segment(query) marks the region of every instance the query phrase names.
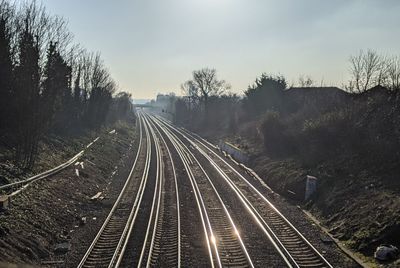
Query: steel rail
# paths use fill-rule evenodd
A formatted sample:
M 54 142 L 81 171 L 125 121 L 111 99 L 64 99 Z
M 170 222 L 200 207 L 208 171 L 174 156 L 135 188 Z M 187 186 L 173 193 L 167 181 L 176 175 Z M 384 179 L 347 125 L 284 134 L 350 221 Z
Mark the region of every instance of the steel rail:
M 217 154 L 198 139 L 193 137 L 191 134 L 186 131 L 191 137 L 198 141 L 202 146 L 206 148 L 221 160 L 227 166 L 237 174 L 240 178 L 246 182 L 246 184 L 252 188 L 252 190 L 256 192 L 258 196 L 260 196 L 279 216 L 280 217 L 285 221 L 285 223 L 289 225 L 292 230 L 296 232 L 296 233 L 314 252 L 324 263 L 326 265 L 329 267 L 333 267 L 319 251 L 305 238 L 301 232 L 297 230 L 293 224 L 271 203 L 261 192 L 235 169 L 220 156 Z M 296 263 L 298 262 L 292 257 Z M 215 165 L 218 166 L 215 162 L 214 160 Z M 222 169 L 221 170 L 223 173 Z
M 82 150 L 65 162 L 49 170 L 47 170 L 39 174 L 33 176 L 26 179 L 11 183 L 0 186 L 0 190 L 3 190 L 11 188 L 18 185 L 22 185 L 21 188 L 8 195 L 11 196 L 11 197 L 19 193 L 25 189 L 32 183 L 36 181 L 41 180 L 56 174 L 61 171 L 73 164 L 76 161 L 83 155 L 85 151 L 95 143 L 101 137 L 98 137 L 91 142 Z
M 181 227 L 180 216 L 178 184 L 177 179 L 174 162 L 171 153 L 167 144 L 164 138 L 156 127 L 154 127 L 153 123 L 148 121 L 146 117 L 146 122 L 151 128 L 155 136 L 156 135 L 154 131 L 155 130 L 160 138 L 157 138 L 157 146 L 159 147 L 160 157 L 160 163 L 163 164 L 161 145 L 160 139 L 165 147 L 172 167 L 173 179 L 175 191 L 177 218 L 177 267 L 181 267 Z M 159 211 L 157 211 L 157 216 L 154 222 L 154 227 L 153 231 L 152 236 L 146 267 L 150 267 L 155 242 L 156 230 L 158 222 Z M 160 183 L 159 200 L 158 209 L 160 208 L 161 196 L 161 190 L 162 180 Z M 162 177 L 164 181 L 164 173 Z
M 25 184 L 23 187 L 25 187 L 31 183 L 35 181 L 43 179 L 55 174 L 71 165 L 84 154 L 84 150 L 82 150 L 72 158 L 56 167 L 26 179 L 16 182 L 15 182 L 0 186 L 0 190 L 4 190 L 18 185 Z M 17 191 L 12 194 L 10 195 L 15 195 Z M 18 192 L 21 190 L 19 188 Z
M 151 158 L 151 141 L 148 126 L 144 122 L 140 115 L 138 116 L 143 123 L 146 133 L 147 144 L 147 148 L 146 160 L 141 182 L 138 193 L 135 198 L 134 204 L 132 209 L 127 223 L 124 229 L 123 234 L 120 239 L 116 250 L 115 251 L 109 266 L 109 268 L 113 267 L 119 267 L 121 263 L 128 244 L 129 238 L 133 230 L 134 225 L 136 221 L 137 217 L 143 198 L 147 183 L 150 166 Z
M 333 267 L 326 259 L 295 227 L 262 193 L 241 174 L 226 161 L 209 147 L 204 143 L 211 144 L 199 136 L 200 140 L 193 135 L 188 131 L 184 129 L 183 130 L 179 130 L 173 126 L 168 122 L 163 121 L 161 118 L 157 118 L 165 124 L 179 133 L 198 150 L 202 153 L 201 154 L 207 158 L 223 177 L 230 181 L 230 185 L 237 189 L 238 193 L 240 193 L 245 199 L 245 196 L 242 192 L 230 178 L 218 165 L 215 161 L 194 142 L 188 137 L 182 133 L 183 131 L 189 135 L 192 139 L 196 141 L 200 144 L 220 160 L 254 191 L 257 195 L 263 199 L 274 211 L 278 215 L 282 218 L 285 222 L 307 245 L 320 259 L 327 267 Z M 280 245 L 284 248 L 285 253 L 287 253 L 292 261 L 296 267 L 301 267 L 292 255 L 280 241 L 277 235 L 272 230 L 259 214 L 255 208 L 254 209 L 257 213 L 261 219 L 269 228 L 278 241 Z M 252 203 L 246 198 L 249 205 Z M 214 145 L 210 147 L 216 148 Z M 200 141 L 203 140 L 204 142 Z
M 194 155 L 187 147 L 184 143 L 180 142 L 190 156 L 193 158 L 205 176 L 207 180 L 210 184 L 213 191 L 217 197 L 218 200 L 223 208 L 224 211 L 229 220 L 229 221 L 233 228 L 237 237 L 238 237 L 239 243 L 244 253 L 246 259 L 250 267 L 254 267 L 254 265 L 248 252 L 245 246 L 237 228 L 234 222 L 219 193 L 211 179 L 199 161 Z M 179 139 L 175 134 L 170 132 L 176 139 Z
M 110 222 L 123 198 L 131 181 L 132 175 L 135 168 L 137 164 L 139 156 L 142 150 L 143 144 L 143 135 L 142 124 L 139 119 L 139 133 L 140 137 L 139 140 L 139 144 L 136 156 L 133 164 L 127 179 L 118 197 L 104 222 L 90 246 L 83 257 L 81 261 L 78 265 L 78 267 L 85 267 L 89 257 L 95 247 L 99 241 L 106 228 Z M 126 233 L 126 227 L 129 223 L 131 219 L 132 211 L 138 206 L 135 206 L 137 198 L 134 204 L 132 207 L 131 212 L 128 218 L 123 231 L 121 235 L 117 245 L 114 249 L 109 249 L 115 251 L 110 260 L 108 267 L 111 267 L 115 258 L 115 254 L 118 252 L 120 244 L 122 239 Z M 146 166 L 150 159 L 149 148 L 152 146 L 149 142 L 149 136 L 147 133 L 146 137 L 147 142 L 146 147 L 147 150 L 146 155 Z M 139 190 L 144 187 L 143 184 L 147 180 L 146 167 L 141 180 Z M 146 134 L 148 131 L 144 126 Z
M 148 127 L 153 138 L 155 146 L 156 152 L 157 165 L 156 176 L 156 182 L 152 204 L 151 209 L 148 225 L 146 229 L 146 232 L 141 252 L 137 266 L 140 267 L 142 266 L 142 263 L 145 256 L 148 237 L 150 233 L 151 225 L 153 221 L 153 214 L 154 216 L 154 220 L 153 229 L 148 257 L 148 260 L 150 260 L 151 253 L 154 240 L 154 237 L 157 225 L 159 215 L 161 200 L 161 193 L 164 173 L 163 168 L 163 164 L 160 146 L 159 141 L 155 134 L 154 130 L 148 122 L 146 117 L 143 118 Z M 148 267 L 149 261 L 146 262 L 146 267 Z M 157 198 L 157 203 L 155 202 Z
M 188 155 L 183 150 L 183 149 L 175 138 L 168 135 L 168 133 L 164 132 L 170 140 L 178 154 L 183 163 L 194 193 L 196 202 L 199 210 L 203 228 L 207 244 L 208 251 L 210 259 L 210 263 L 212 267 L 215 267 L 213 255 L 211 248 L 213 247 L 216 255 L 218 266 L 221 267 L 220 261 L 219 259 L 218 252 L 215 252 L 215 243 L 211 246 L 212 241 L 214 236 L 212 230 L 210 222 L 205 207 L 204 202 L 193 180 L 194 175 L 193 174 L 190 167 L 191 160 L 188 159 Z
M 247 199 L 244 194 L 240 191 L 236 185 L 229 180 L 219 168 L 215 165 L 213 163 L 207 156 L 200 152 L 213 166 L 222 177 L 226 181 L 230 187 L 238 197 L 240 201 L 256 222 L 274 247 L 285 262 L 288 267 L 293 267 L 293 260 L 287 258 L 287 254 L 283 252 L 279 244 L 279 240 L 276 242 L 274 238 L 273 239 L 274 233 L 270 229 L 261 216 L 253 206 Z M 197 145 L 190 141 L 189 141 L 193 147 L 199 150 Z M 166 122 L 159 121 L 167 126 L 165 123 Z M 174 127 L 168 126 L 172 129 Z
M 200 168 L 202 172 L 205 176 L 212 189 L 215 194 L 225 213 L 234 231 L 235 235 L 236 235 L 240 246 L 250 267 L 254 267 L 254 265 L 250 257 L 241 237 L 237 228 L 232 218 L 221 197 L 218 191 L 214 185 L 211 179 L 200 163 L 199 161 L 194 155 L 187 147 L 174 133 L 170 132 L 164 128 L 162 128 L 160 124 L 156 123 L 164 132 L 168 131 L 170 136 L 173 136 L 175 140 L 179 140 L 181 145 L 187 153 L 195 162 Z M 154 120 L 153 121 L 155 124 Z

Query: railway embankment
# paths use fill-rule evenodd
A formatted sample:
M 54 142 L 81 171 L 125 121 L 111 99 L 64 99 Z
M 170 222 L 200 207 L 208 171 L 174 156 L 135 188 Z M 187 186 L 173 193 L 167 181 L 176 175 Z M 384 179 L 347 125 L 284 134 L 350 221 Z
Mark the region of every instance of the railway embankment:
M 10 183 L 33 175 L 54 167 L 66 161 L 84 148 L 84 154 L 75 163 L 56 174 L 49 177 L 33 183 L 23 191 L 11 199 L 10 207 L 6 210 L 0 212 L 0 261 L 21 264 L 28 264 L 36 266 L 67 267 L 75 267 L 85 249 L 87 248 L 103 222 L 122 187 L 129 171 L 137 148 L 137 132 L 133 121 L 120 121 L 114 125 L 94 133 L 87 133 L 69 140 L 62 140 L 56 137 L 50 138 L 42 144 L 42 151 L 39 155 L 38 164 L 30 173 L 24 173 L 11 166 L 10 162 L 3 161 L 0 167 L 2 180 L 2 184 Z M 97 141 L 86 148 L 93 140 Z
M 318 88 L 287 90 L 279 109 L 271 109 L 257 116 L 251 116 L 239 112 L 237 124 L 229 127 L 228 117 L 220 122 L 220 127 L 206 127 L 195 123 L 184 125 L 217 144 L 222 141 L 227 142 L 250 156 L 249 164 L 272 189 L 291 202 L 311 212 L 326 228 L 332 236 L 361 257 L 371 266 L 399 266 L 399 260 L 381 263 L 374 260 L 374 252 L 380 244 L 389 244 L 400 247 L 400 182 L 398 178 L 399 170 L 399 127 L 400 109 L 398 93 L 378 86 L 362 94 L 349 94 L 338 89 Z M 306 179 L 308 174 L 317 178 L 316 191 L 309 200 L 305 200 Z M 340 95 L 329 97 L 329 92 Z
M 400 261 L 378 262 L 373 257 L 376 247 L 385 243 L 399 246 L 400 218 L 400 199 L 399 184 L 396 178 L 397 164 L 391 162 L 385 163 L 371 161 L 370 157 L 357 156 L 349 154 L 342 154 L 322 161 L 315 165 L 305 165 L 303 161 L 295 157 L 279 157 L 268 155 L 260 144 L 263 141 L 254 136 L 216 134 L 208 132 L 204 136 L 217 143 L 222 140 L 233 144 L 250 156 L 249 164 L 271 188 L 283 198 L 309 212 L 317 219 L 329 234 L 364 263 L 371 267 L 398 267 Z M 316 191 L 309 200 L 305 200 L 306 179 L 308 174 L 317 177 L 317 186 Z M 253 124 L 246 127 L 254 128 Z
M 311 222 L 307 218 L 301 210 L 292 204 L 288 204 L 285 200 L 274 194 L 257 179 L 251 176 L 248 178 L 252 183 L 255 188 L 246 188 L 247 183 L 243 183 L 246 181 L 245 177 L 240 177 L 239 173 L 244 171 L 243 166 L 239 166 L 237 162 L 232 161 L 232 165 L 236 167 L 239 171 L 232 172 L 232 167 L 229 167 L 226 172 L 219 168 L 217 168 L 220 175 L 228 181 L 235 177 L 234 174 L 237 174 L 236 183 L 234 183 L 238 188 L 234 187 L 237 194 L 240 192 L 248 190 L 258 192 L 254 190 L 258 188 L 261 192 L 256 194 L 256 196 L 263 195 L 268 199 L 271 200 L 274 205 L 279 207 L 279 209 L 289 221 L 291 221 L 305 237 L 305 238 L 310 240 L 313 245 L 317 247 L 320 251 L 331 263 L 335 267 L 358 267 L 358 265 L 347 257 L 328 239 L 326 239 L 326 235 L 322 232 Z M 248 245 L 255 262 L 258 263 L 257 258 L 263 256 L 264 262 L 268 260 L 269 264 L 267 266 L 275 267 L 276 263 L 272 266 L 271 262 L 274 258 L 271 256 L 268 257 L 259 252 L 255 254 L 254 250 L 263 249 L 264 253 L 269 252 L 275 252 L 272 250 L 265 250 L 268 243 L 264 241 L 258 245 L 264 245 L 254 247 L 254 242 L 258 240 L 256 237 L 255 239 L 251 239 L 251 241 Z M 215 161 L 210 159 L 210 156 L 214 155 L 220 162 L 219 166 L 224 166 L 222 155 L 220 159 L 211 148 L 211 150 L 205 148 L 199 141 L 193 141 L 198 145 L 193 145 L 193 149 L 198 147 L 202 148 L 199 152 L 205 149 L 209 152 L 201 154 L 212 163 Z M 258 211 L 255 215 L 263 215 L 268 205 L 263 201 L 260 202 L 260 198 L 249 202 L 253 205 L 252 209 L 256 209 Z M 235 207 L 234 219 L 238 220 L 237 215 L 246 215 L 247 213 L 239 212 L 237 203 L 234 205 L 229 205 L 229 201 L 226 207 Z M 221 187 L 220 183 L 224 184 L 224 179 L 221 178 L 216 181 L 216 187 L 225 192 L 229 187 L 225 185 Z M 261 216 L 263 220 L 259 222 L 267 222 L 271 220 L 271 215 L 267 214 Z M 252 198 L 252 194 L 247 193 L 242 196 L 244 199 Z M 236 195 L 232 193 L 221 198 L 226 198 L 226 196 L 232 197 Z M 291 228 L 277 228 L 280 230 L 288 230 Z M 250 229 L 244 228 L 240 233 L 247 231 Z M 213 167 L 206 169 L 209 170 L 213 170 Z M 292 256 L 296 262 L 296 257 Z M 204 164 L 208 165 L 207 160 Z M 258 228 L 252 228 L 253 231 Z M 284 242 L 280 240 L 283 246 Z M 303 250 L 307 247 L 301 247 Z M 325 241 L 321 241 L 323 237 Z M 306 252 L 302 251 L 302 255 Z M 215 146 L 209 145 L 213 148 Z M 277 222 L 271 224 L 275 225 Z M 228 158 L 224 158 L 229 161 Z M 262 235 L 258 236 L 262 238 Z M 301 260 L 305 260 L 302 257 Z M 244 223 L 239 220 L 242 224 Z M 252 221 L 247 221 L 248 223 Z M 272 228 L 270 224 L 269 227 Z M 244 175 L 248 176 L 249 174 Z

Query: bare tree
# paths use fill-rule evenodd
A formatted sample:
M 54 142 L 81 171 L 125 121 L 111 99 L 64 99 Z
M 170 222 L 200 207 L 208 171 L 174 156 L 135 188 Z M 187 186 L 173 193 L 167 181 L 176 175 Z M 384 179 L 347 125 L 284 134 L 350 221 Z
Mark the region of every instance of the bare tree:
M 34 38 L 34 40 L 39 50 L 39 66 L 42 70 L 45 64 L 45 55 L 49 44 L 52 40 L 48 40 L 50 25 L 51 16 L 46 12 L 46 10 L 42 3 L 41 5 L 36 1 L 32 1 L 30 2 L 25 2 L 21 5 L 20 9 L 17 14 L 16 26 L 16 30 L 19 36 L 25 31 L 29 32 Z
M 387 71 L 387 86 L 392 90 L 396 90 L 396 91 L 400 90 L 400 58 L 398 57 L 393 57 L 393 58 L 389 60 Z
M 101 59 L 100 53 L 96 53 L 94 56 L 93 60 L 91 78 L 91 87 L 92 89 L 97 88 L 104 88 L 111 89 L 112 87 L 111 83 L 112 84 L 113 82 L 108 71 L 105 67 L 103 62 Z
M 60 53 L 60 54 L 66 58 L 68 58 L 68 52 L 69 54 L 71 48 L 75 46 L 72 43 L 73 39 L 73 35 L 69 29 L 68 28 L 68 22 L 63 18 L 58 16 L 54 16 L 49 19 L 49 25 L 47 31 L 47 35 L 49 36 L 45 39 L 49 40 L 55 44 L 56 44 L 57 49 Z
M 391 60 L 389 57 L 380 55 L 382 56 L 379 56 L 379 62 L 378 64 L 376 73 L 374 77 L 373 84 L 374 85 L 378 85 L 387 86 L 389 77 L 389 70 L 391 62 Z
M 364 75 L 364 81 L 362 90 L 365 91 L 369 88 L 374 79 L 379 75 L 379 71 L 382 66 L 381 62 L 383 62 L 381 58 L 376 52 L 372 50 L 368 50 L 364 55 L 363 57 Z
M 199 96 L 198 88 L 195 86 L 192 80 L 189 80 L 181 84 L 181 88 L 182 92 L 185 96 L 188 96 L 194 99 L 198 98 Z
M 306 76 L 302 75 L 299 78 L 299 86 L 302 87 L 310 87 L 314 86 L 315 82 L 309 75 L 305 77 Z
M 376 85 L 383 85 L 387 77 L 387 58 L 380 55 L 375 51 L 370 49 L 365 52 L 361 50 L 358 55 L 350 57 L 350 70 L 352 77 L 350 83 L 348 84 L 352 85 L 346 88 L 353 88 L 359 93 L 363 92 Z
M 211 96 L 217 96 L 222 94 L 226 90 L 231 87 L 223 80 L 217 80 L 217 74 L 216 69 L 204 68 L 200 70 L 193 71 L 193 83 L 195 87 L 199 90 L 200 95 L 205 101 Z
M 349 84 L 351 84 L 350 88 L 356 90 L 360 93 L 362 91 L 363 75 L 364 68 L 363 51 L 361 50 L 359 54 L 354 56 L 350 56 L 349 60 L 351 65 L 350 67 L 350 71 L 352 76 L 352 78 Z
M 181 89 L 185 97 L 176 102 L 176 109 L 180 111 L 185 111 L 189 113 L 189 117 L 191 120 L 195 116 L 200 119 L 202 116 L 202 121 L 206 123 L 209 121 L 209 115 L 210 97 L 220 97 L 224 92 L 230 88 L 230 85 L 223 80 L 219 80 L 217 77 L 217 70 L 209 68 L 204 68 L 199 70 L 193 71 L 192 75 L 192 79 L 185 82 L 181 85 Z
M 199 93 L 200 97 L 200 101 L 204 104 L 205 116 L 206 119 L 209 118 L 209 100 L 210 96 L 219 96 L 225 92 L 231 86 L 224 81 L 226 80 L 218 80 L 217 73 L 216 69 L 204 68 L 193 72 L 193 78 L 192 83 L 197 89 Z
M 181 89 L 184 96 L 188 99 L 189 108 L 190 112 L 198 102 L 199 98 L 199 91 L 197 87 L 194 84 L 192 80 L 189 80 L 182 84 L 181 85 Z

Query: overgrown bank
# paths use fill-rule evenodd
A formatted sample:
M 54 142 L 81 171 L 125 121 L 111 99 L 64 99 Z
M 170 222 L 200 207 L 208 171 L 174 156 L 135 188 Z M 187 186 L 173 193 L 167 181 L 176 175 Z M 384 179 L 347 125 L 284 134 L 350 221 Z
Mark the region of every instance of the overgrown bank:
M 333 236 L 339 239 L 352 249 L 368 257 L 369 263 L 376 264 L 372 259 L 374 251 L 378 245 L 385 243 L 400 246 L 400 182 L 398 178 L 399 169 L 400 129 L 399 121 L 400 117 L 399 94 L 378 87 L 359 95 L 352 95 L 333 88 L 299 88 L 285 91 L 282 100 L 290 105 L 278 111 L 269 111 L 257 120 L 248 122 L 239 126 L 237 131 L 206 130 L 202 133 L 215 141 L 222 139 L 236 145 L 252 157 L 250 164 L 261 177 L 276 191 L 287 198 L 303 205 L 321 220 L 328 228 Z M 318 177 L 317 193 L 309 201 L 304 201 L 305 182 L 307 174 Z M 386 264 L 395 267 L 399 262 Z
M 10 209 L 0 213 L 0 243 L 2 250 L 0 254 L 0 261 L 16 263 L 22 263 L 66 267 L 76 267 L 81 255 L 89 245 L 104 220 L 127 176 L 136 151 L 136 134 L 135 123 L 133 119 L 125 121 L 120 121 L 99 133 L 100 139 L 87 150 L 77 165 L 72 166 L 49 178 L 35 183 L 14 198 Z M 80 145 L 85 145 L 92 140 L 93 135 L 88 134 L 61 145 L 57 148 L 71 153 L 75 148 L 71 144 L 81 149 Z M 52 163 L 52 157 L 58 153 L 53 150 L 46 150 L 47 154 L 42 154 L 40 162 L 46 163 L 43 167 Z M 91 198 L 100 192 L 97 198 Z
M 243 97 L 230 94 L 218 94 L 222 83 L 216 79 L 215 70 L 205 69 L 193 72 L 193 79 L 182 85 L 188 95 L 175 100 L 175 107 L 170 111 L 176 124 L 182 125 L 218 143 L 221 139 L 229 141 L 251 155 L 250 165 L 258 172 L 275 191 L 304 206 L 318 216 L 334 236 L 346 243 L 348 247 L 373 260 L 373 253 L 377 246 L 384 243 L 400 246 L 400 199 L 400 182 L 398 178 L 400 167 L 400 93 L 396 77 L 381 80 L 385 73 L 378 68 L 371 76 L 361 73 L 358 88 L 355 92 L 344 91 L 336 87 L 288 87 L 285 77 L 262 74 L 244 93 Z M 304 201 L 305 181 L 307 174 L 318 177 L 318 191 L 310 200 Z M 383 88 L 380 83 L 390 85 Z M 163 112 L 172 108 L 164 107 Z

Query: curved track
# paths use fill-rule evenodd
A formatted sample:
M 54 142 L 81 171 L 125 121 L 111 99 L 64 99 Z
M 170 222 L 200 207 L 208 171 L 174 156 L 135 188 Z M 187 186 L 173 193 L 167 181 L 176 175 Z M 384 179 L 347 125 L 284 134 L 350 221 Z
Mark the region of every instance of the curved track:
M 218 267 L 251 267 L 268 265 L 274 267 L 332 267 L 324 257 L 241 172 L 222 157 L 214 146 L 198 136 L 183 129 L 178 129 L 165 120 L 142 112 L 138 112 L 140 137 L 138 151 L 126 182 L 108 216 L 77 267 Z
M 173 133 L 155 120 L 153 122 L 160 128 L 171 141 L 185 165 L 188 176 L 191 181 L 194 192 L 202 209 L 202 215 L 206 228 L 208 246 L 210 254 L 211 266 L 225 267 L 229 266 L 236 267 L 254 267 L 253 263 L 242 240 L 241 236 L 233 220 L 220 195 L 206 172 L 196 157 L 191 152 L 187 146 Z
M 149 223 L 147 227 L 145 236 L 139 260 L 137 265 L 141 267 L 143 266 L 150 267 L 158 266 L 181 267 L 180 215 L 178 187 L 177 182 L 175 168 L 170 152 L 164 141 L 145 117 L 142 117 L 149 129 L 155 143 L 157 159 L 156 184 L 155 192 L 151 209 Z
M 217 170 L 237 196 L 248 209 L 249 213 L 253 214 L 260 227 L 264 229 L 266 234 L 276 246 L 277 249 L 290 267 L 333 267 L 317 250 L 276 208 L 273 204 L 236 169 L 220 156 L 207 141 L 197 137 L 188 131 L 176 128 L 164 120 L 153 118 L 179 135 L 184 139 L 204 157 Z
M 105 221 L 79 264 L 78 267 L 112 267 L 117 257 L 120 253 L 125 240 L 129 235 L 129 227 L 135 220 L 135 216 L 140 207 L 141 199 L 146 184 L 151 154 L 150 137 L 148 134 L 148 130 L 139 120 L 140 132 L 140 139 L 137 154 L 129 175 L 118 197 Z M 134 170 L 138 168 L 142 173 L 141 178 L 134 174 Z M 144 162 L 143 167 L 136 164 L 140 162 Z M 143 137 L 145 134 L 146 143 L 144 144 Z M 144 126 L 145 133 L 141 130 Z M 131 197 L 136 195 L 135 200 Z

